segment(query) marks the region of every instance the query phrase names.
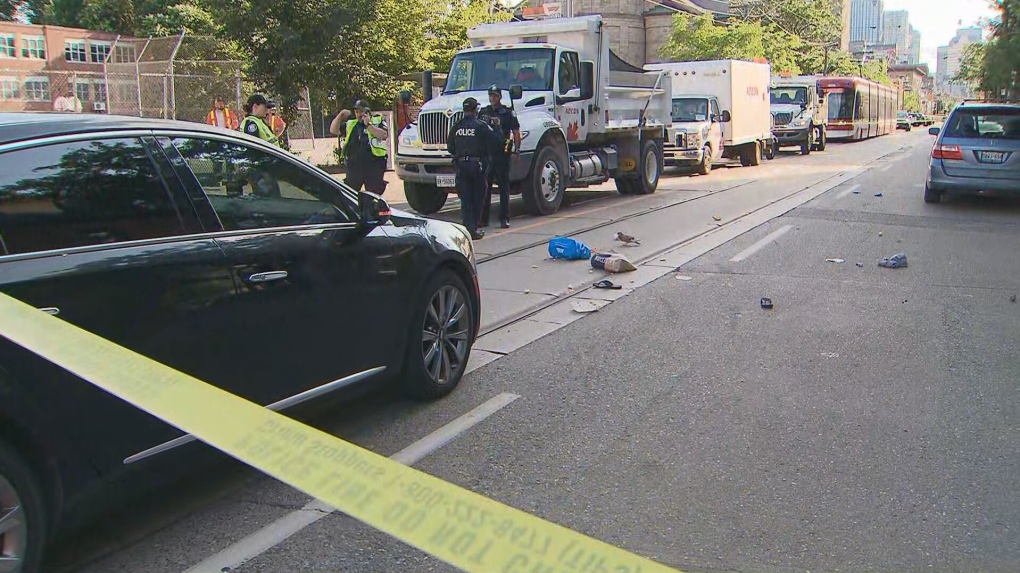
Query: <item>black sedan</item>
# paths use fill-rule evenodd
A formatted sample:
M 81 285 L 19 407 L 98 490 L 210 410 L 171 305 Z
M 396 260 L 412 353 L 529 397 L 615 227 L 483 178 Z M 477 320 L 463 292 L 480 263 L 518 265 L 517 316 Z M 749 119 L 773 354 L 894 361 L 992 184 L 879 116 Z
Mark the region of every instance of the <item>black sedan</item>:
M 101 336 L 259 404 L 280 410 L 356 383 L 398 382 L 413 396 L 433 398 L 448 394 L 462 378 L 480 324 L 479 290 L 471 241 L 463 227 L 393 211 L 377 196 L 354 192 L 292 155 L 244 135 L 195 124 L 109 116 L 0 114 L 0 291 Z M 200 445 L 182 445 L 180 432 L 4 339 L 0 343 L 0 571 L 36 572 L 46 539 L 60 528 L 61 520 L 103 483 L 121 480 L 133 471 Z

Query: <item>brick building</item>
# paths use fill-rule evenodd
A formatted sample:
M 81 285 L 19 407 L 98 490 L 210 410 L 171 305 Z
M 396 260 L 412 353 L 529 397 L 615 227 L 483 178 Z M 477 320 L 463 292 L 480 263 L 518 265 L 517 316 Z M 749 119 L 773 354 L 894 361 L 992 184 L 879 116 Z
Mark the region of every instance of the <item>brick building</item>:
M 135 46 L 131 44 L 119 44 L 117 34 L 67 27 L 31 25 L 12 22 L 0 22 L 0 111 L 52 111 L 56 98 L 73 93 L 78 97 L 83 112 L 104 111 L 107 103 L 107 87 L 104 72 L 104 61 L 135 61 Z

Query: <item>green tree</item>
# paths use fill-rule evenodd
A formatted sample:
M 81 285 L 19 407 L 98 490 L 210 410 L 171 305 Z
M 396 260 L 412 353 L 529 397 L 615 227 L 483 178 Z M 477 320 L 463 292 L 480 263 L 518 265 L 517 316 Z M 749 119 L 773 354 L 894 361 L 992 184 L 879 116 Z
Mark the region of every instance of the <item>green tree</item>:
M 674 61 L 692 61 L 721 59 L 768 60 L 772 66 L 773 72 L 797 74 L 801 72 L 795 54 L 802 44 L 800 38 L 775 26 L 736 18 L 724 25 L 716 23 L 711 15 L 705 14 L 692 18 L 683 12 L 673 15 L 673 26 L 667 42 L 660 51 L 660 55 Z
M 15 21 L 20 15 L 23 3 L 19 0 L 0 0 L 0 21 Z
M 797 38 L 794 49 L 793 58 L 802 73 L 812 74 L 823 71 L 826 51 L 838 46 L 842 31 L 842 2 L 838 0 L 745 0 L 734 7 L 735 12 L 741 19 L 751 22 L 758 22 L 767 28 L 772 27 L 775 31 L 770 39 L 781 33 L 787 36 Z
M 903 100 L 900 108 L 907 111 L 920 112 L 922 108 L 920 98 L 917 92 L 911 91 L 905 91 L 903 95 Z
M 77 25 L 84 28 L 107 31 L 130 35 L 134 34 L 135 30 L 134 3 L 130 0 L 84 0 Z
M 959 72 L 952 80 L 966 83 L 983 91 L 990 97 L 1005 95 L 1009 97 L 1020 97 L 1020 0 L 991 0 L 1000 13 L 991 23 L 992 34 L 988 42 L 967 45 L 962 59 Z

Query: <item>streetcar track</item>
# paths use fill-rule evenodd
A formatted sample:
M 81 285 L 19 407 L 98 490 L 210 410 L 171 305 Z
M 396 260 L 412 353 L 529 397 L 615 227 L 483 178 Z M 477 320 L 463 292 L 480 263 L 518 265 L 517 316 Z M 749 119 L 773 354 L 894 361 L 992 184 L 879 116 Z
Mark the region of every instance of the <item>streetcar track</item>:
M 641 265 L 666 253 L 680 248 L 719 230 L 728 227 L 778 203 L 796 195 L 810 188 L 841 176 L 845 172 L 839 172 L 805 186 L 762 205 L 717 227 L 713 227 L 677 243 L 657 250 L 633 261 L 636 266 Z M 593 289 L 594 285 L 587 285 L 559 295 L 517 314 L 507 317 L 487 326 L 483 326 L 478 334 L 479 338 L 506 327 L 526 320 L 555 305 L 578 296 Z M 656 212 L 685 203 L 758 182 L 754 180 L 692 198 L 636 213 L 625 218 L 629 219 Z M 488 257 L 486 261 L 546 243 L 546 241 L 541 241 L 534 245 L 514 249 Z M 592 227 L 597 229 L 626 219 L 622 218 Z M 575 234 L 586 231 L 576 231 Z

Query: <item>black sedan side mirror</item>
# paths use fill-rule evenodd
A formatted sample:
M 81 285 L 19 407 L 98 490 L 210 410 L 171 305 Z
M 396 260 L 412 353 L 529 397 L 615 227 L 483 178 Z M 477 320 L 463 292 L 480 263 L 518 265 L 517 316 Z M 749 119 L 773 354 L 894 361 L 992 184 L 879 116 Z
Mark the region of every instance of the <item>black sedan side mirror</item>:
M 931 135 L 936 136 L 940 133 L 940 128 L 938 127 L 929 127 L 928 133 Z
M 383 198 L 375 194 L 365 191 L 360 191 L 358 196 L 359 210 L 362 224 L 368 226 L 380 226 L 386 224 L 389 220 L 391 213 L 390 207 Z

